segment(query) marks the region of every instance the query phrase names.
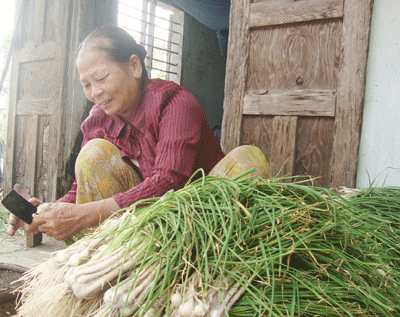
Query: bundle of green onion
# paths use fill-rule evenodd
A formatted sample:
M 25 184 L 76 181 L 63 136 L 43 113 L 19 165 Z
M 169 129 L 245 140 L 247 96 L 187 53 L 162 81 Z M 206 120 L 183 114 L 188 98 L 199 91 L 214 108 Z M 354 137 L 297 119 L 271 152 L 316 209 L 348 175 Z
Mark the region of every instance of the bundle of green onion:
M 207 176 L 190 183 L 180 190 L 167 192 L 163 197 L 140 201 L 129 208 L 121 218 L 111 218 L 100 227 L 97 232 L 80 240 L 24 276 L 18 316 L 166 316 L 351 316 L 400 316 L 400 189 L 368 189 L 346 198 L 330 190 L 308 186 L 300 182 L 288 183 L 276 178 L 271 179 L 249 178 L 241 175 L 232 180 Z

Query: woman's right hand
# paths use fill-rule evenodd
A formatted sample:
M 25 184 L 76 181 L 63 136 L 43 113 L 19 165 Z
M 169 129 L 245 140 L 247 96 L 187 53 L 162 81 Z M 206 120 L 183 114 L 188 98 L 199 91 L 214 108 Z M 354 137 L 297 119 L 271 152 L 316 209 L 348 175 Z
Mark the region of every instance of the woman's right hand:
M 21 220 L 13 214 L 10 214 L 8 223 L 9 223 L 7 231 L 7 234 L 10 236 L 14 236 L 16 231 L 20 228 L 24 228 L 24 225 L 28 225 L 26 223 Z
M 7 230 L 7 234 L 10 236 L 14 236 L 16 231 L 21 228 L 25 231 L 28 232 L 38 233 L 39 231 L 35 227 L 37 226 L 32 226 L 26 223 L 17 217 L 13 214 L 10 214 L 8 223 L 9 223 L 8 229 Z M 37 198 L 31 198 L 29 201 L 31 204 L 37 207 L 41 204 L 41 200 L 40 202 Z

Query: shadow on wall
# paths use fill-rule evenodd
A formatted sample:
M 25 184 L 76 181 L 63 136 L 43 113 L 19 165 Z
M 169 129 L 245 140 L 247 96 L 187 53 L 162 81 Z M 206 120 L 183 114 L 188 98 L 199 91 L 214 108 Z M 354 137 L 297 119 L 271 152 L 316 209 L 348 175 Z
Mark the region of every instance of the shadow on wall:
M 216 127 L 222 120 L 225 79 L 226 63 L 227 56 L 221 54 L 219 43 L 214 30 L 208 28 L 189 15 L 185 15 L 182 59 L 182 70 L 181 85 L 191 91 L 196 97 L 207 116 L 207 120 L 211 128 Z

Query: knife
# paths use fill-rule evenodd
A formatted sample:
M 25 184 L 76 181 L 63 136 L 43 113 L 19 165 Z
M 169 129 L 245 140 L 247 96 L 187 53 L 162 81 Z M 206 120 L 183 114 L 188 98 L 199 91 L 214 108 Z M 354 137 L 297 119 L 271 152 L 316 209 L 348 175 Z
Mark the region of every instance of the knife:
M 20 219 L 29 224 L 32 223 L 32 214 L 37 212 L 37 207 L 33 206 L 29 201 L 30 196 L 26 188 L 22 185 L 16 184 L 13 188 L 4 198 L 1 202 L 8 210 Z

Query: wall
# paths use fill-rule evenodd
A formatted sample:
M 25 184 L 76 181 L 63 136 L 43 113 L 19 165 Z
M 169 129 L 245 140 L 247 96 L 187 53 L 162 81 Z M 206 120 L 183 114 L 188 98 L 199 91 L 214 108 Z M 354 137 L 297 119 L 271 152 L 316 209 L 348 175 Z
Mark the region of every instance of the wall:
M 223 110 L 224 87 L 225 81 L 226 56 L 221 55 L 216 32 L 203 25 L 186 13 L 185 16 L 183 42 L 182 61 L 182 68 L 181 85 L 189 90 L 195 95 L 206 114 L 208 122 L 211 128 L 221 123 Z
M 400 0 L 381 0 L 374 2 L 371 25 L 369 53 L 367 67 L 366 88 L 359 157 L 357 180 L 357 187 L 361 188 L 368 187 L 372 181 L 374 186 L 400 186 L 400 34 Z

